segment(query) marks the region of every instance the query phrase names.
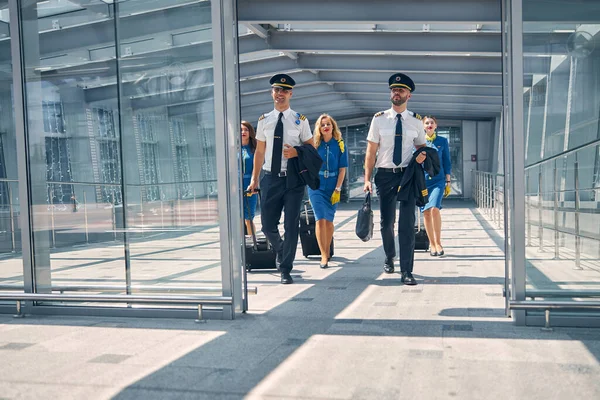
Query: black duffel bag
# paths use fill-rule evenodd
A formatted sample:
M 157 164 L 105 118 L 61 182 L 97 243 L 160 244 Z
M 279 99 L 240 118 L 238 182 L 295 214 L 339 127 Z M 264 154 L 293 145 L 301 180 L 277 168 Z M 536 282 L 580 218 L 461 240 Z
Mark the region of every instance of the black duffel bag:
M 356 235 L 363 241 L 366 242 L 372 239 L 374 222 L 373 221 L 373 212 L 371 206 L 371 194 L 367 193 L 365 200 L 358 212 L 355 231 Z

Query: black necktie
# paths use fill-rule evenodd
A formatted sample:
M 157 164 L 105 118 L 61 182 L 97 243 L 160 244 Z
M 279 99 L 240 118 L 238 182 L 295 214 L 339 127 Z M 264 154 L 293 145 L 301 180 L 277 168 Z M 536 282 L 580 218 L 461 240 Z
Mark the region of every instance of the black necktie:
M 274 131 L 273 148 L 271 162 L 271 174 L 279 174 L 281 171 L 281 164 L 283 145 L 283 123 L 282 121 L 283 113 L 280 112 L 278 120 Z
M 393 163 L 398 166 L 401 164 L 402 160 L 402 121 L 401 114 L 397 114 L 397 121 L 395 131 L 394 151 L 393 154 Z

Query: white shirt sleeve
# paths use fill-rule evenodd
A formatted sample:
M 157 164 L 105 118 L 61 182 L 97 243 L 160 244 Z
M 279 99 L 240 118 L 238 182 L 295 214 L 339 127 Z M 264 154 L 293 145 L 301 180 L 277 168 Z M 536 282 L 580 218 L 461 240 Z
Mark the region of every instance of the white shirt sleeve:
M 311 139 L 313 135 L 310 129 L 310 125 L 308 119 L 304 119 L 302 122 L 301 127 L 300 138 L 302 142 L 303 143 Z
M 266 142 L 266 137 L 264 133 L 264 117 L 263 119 L 258 121 L 257 125 L 256 136 L 255 135 L 256 140 L 263 142 Z
M 373 118 L 370 125 L 369 131 L 367 136 L 367 140 L 371 142 L 378 143 L 380 142 L 380 136 L 378 124 L 376 122 L 376 118 L 378 117 L 373 117 Z
M 418 146 L 426 144 L 426 135 L 425 130 L 423 125 L 421 123 L 421 127 L 417 129 L 418 134 L 414 141 L 414 145 L 420 145 Z M 420 119 L 419 122 L 421 122 Z

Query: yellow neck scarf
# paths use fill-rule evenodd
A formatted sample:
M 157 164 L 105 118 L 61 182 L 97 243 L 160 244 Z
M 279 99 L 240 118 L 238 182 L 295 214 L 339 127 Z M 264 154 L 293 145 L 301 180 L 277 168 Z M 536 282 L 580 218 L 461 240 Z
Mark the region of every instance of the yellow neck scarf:
M 437 136 L 435 132 L 434 131 L 433 136 L 429 137 L 431 136 L 426 135 L 426 139 L 431 142 L 433 142 L 436 138 Z

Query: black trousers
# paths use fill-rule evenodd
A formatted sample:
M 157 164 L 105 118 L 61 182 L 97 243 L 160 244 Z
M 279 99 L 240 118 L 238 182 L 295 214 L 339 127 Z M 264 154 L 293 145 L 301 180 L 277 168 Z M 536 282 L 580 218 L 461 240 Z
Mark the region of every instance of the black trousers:
M 261 191 L 261 214 L 262 230 L 270 242 L 271 242 L 281 261 L 280 268 L 281 272 L 291 272 L 297 249 L 299 230 L 299 221 L 301 205 L 304 193 L 304 185 L 293 189 L 286 189 L 286 177 L 279 177 L 265 173 L 260 185 Z M 284 221 L 284 228 L 285 232 L 284 239 L 281 238 L 278 227 L 280 221 L 282 210 L 285 210 Z
M 381 232 L 384 250 L 387 258 L 392 258 L 396 255 L 394 239 L 394 225 L 396 218 L 396 208 L 398 190 L 402 177 L 402 173 L 398 173 L 378 171 L 375 177 L 376 190 L 380 201 L 381 225 Z M 400 257 L 400 267 L 402 272 L 413 272 L 415 237 L 415 215 L 416 199 L 413 197 L 406 201 L 400 201 L 398 221 L 398 238 Z

